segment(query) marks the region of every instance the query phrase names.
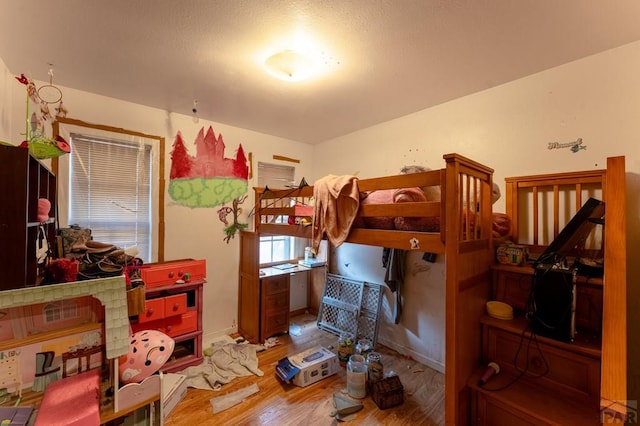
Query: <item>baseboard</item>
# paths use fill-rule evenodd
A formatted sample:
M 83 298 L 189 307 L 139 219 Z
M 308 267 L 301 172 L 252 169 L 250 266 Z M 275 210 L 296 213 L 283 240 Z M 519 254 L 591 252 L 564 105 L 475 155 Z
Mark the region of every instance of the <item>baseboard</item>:
M 293 317 L 303 315 L 309 313 L 308 309 L 305 307 L 306 308 L 302 308 L 291 311 L 290 312 L 289 314 L 290 318 Z
M 411 356 L 411 358 L 418 362 L 443 374 L 444 374 L 445 370 L 445 365 L 441 362 L 435 360 L 425 356 L 411 349 L 405 347 L 396 343 L 383 338 L 379 338 L 377 342 L 392 349 L 401 354 Z
M 224 330 L 219 331 L 211 333 L 203 334 L 203 348 L 210 347 L 213 342 L 222 340 L 226 340 L 230 336 L 237 333 L 237 328 L 231 327 Z

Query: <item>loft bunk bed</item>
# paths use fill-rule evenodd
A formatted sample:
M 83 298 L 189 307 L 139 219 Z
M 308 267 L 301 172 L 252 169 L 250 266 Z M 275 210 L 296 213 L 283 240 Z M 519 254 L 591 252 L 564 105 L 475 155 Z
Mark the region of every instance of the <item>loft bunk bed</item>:
M 480 361 L 481 340 L 478 319 L 484 311 L 484 304 L 489 297 L 491 280 L 490 267 L 493 259 L 492 236 L 492 179 L 493 169 L 457 154 L 443 155 L 445 167 L 437 170 L 358 180 L 358 187 L 362 200 L 355 220 L 346 239 L 350 243 L 443 254 L 446 267 L 446 306 L 445 411 L 448 424 L 462 424 L 470 411 L 467 379 Z M 256 188 L 256 196 L 254 232 L 259 235 L 283 235 L 310 238 L 313 225 L 310 207 L 313 203 L 314 187 L 278 190 Z M 385 198 L 374 196 L 384 192 L 420 188 L 425 196 L 416 198 L 413 190 L 413 196 L 385 204 L 371 201 Z M 439 193 L 439 197 L 428 196 Z
M 484 241 L 487 245 L 491 231 L 491 207 L 492 169 L 457 154 L 448 154 L 444 156 L 446 164 L 444 169 L 357 180 L 361 201 L 359 209 L 346 241 L 351 243 L 445 254 L 447 241 L 455 240 L 462 245 L 463 251 Z M 311 238 L 312 226 L 314 186 L 274 190 L 256 187 L 254 226 L 256 232 L 263 235 L 284 235 Z
M 447 154 L 443 169 L 414 174 L 359 180 L 359 189 L 365 197 L 370 191 L 418 187 L 437 187 L 441 195 L 440 199 L 390 204 L 362 204 L 346 242 L 446 254 L 446 297 L 445 420 L 447 424 L 468 424 L 477 421 L 472 407 L 473 393 L 469 384 L 479 368 L 484 370 L 480 318 L 485 316 L 485 305 L 491 296 L 492 287 L 491 270 L 495 265 L 492 235 L 491 191 L 492 169 L 455 154 Z M 589 280 L 590 285 L 601 285 L 602 299 L 601 342 L 595 353 L 600 359 L 600 376 L 595 397 L 598 401 L 601 415 L 625 417 L 630 409 L 623 404 L 627 397 L 627 335 L 626 316 L 627 296 L 626 273 L 626 193 L 624 157 L 607 158 L 607 169 L 506 178 L 506 215 L 511 221 L 510 238 L 517 244 L 526 245 L 533 255 L 541 253 L 559 233 L 567 217 L 576 212 L 588 197 L 600 198 L 607 205 L 600 245 L 593 252 L 603 254 L 606 271 L 602 279 Z M 255 232 L 264 235 L 286 235 L 311 238 L 310 209 L 314 187 L 278 190 L 256 189 Z M 429 230 L 374 229 L 363 227 L 368 218 L 432 218 Z M 536 400 L 529 395 L 524 401 Z

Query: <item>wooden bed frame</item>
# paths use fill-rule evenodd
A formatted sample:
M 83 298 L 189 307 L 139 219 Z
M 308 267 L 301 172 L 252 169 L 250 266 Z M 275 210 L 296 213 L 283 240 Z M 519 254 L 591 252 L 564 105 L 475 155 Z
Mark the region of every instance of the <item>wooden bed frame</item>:
M 449 154 L 444 156 L 446 168 L 438 170 L 358 180 L 358 187 L 361 193 L 390 189 L 418 187 L 439 187 L 441 200 L 387 204 L 361 204 L 357 218 L 392 217 L 438 217 L 440 221 L 440 232 L 405 231 L 381 229 L 352 228 L 346 242 L 436 253 L 445 253 L 447 240 L 456 240 L 464 246 L 474 246 L 480 242 L 488 243 L 491 231 L 491 201 L 492 169 L 456 154 Z M 314 192 L 313 185 L 300 188 L 274 190 L 261 188 L 256 188 L 255 231 L 263 235 L 284 235 L 311 238 L 311 226 L 288 223 L 287 218 L 298 216 L 297 207 L 311 205 Z M 476 220 L 465 221 L 466 211 L 475 211 Z M 418 249 L 411 242 L 413 238 L 419 242 Z
M 471 420 L 471 392 L 468 381 L 481 365 L 482 338 L 480 318 L 485 312 L 485 303 L 490 300 L 492 276 L 491 269 L 495 262 L 492 235 L 492 169 L 457 154 L 448 154 L 443 157 L 446 163 L 443 169 L 419 173 L 358 180 L 360 192 L 394 188 L 439 186 L 441 194 L 441 200 L 387 205 L 361 205 L 358 217 L 440 217 L 440 232 L 424 232 L 352 228 L 346 242 L 445 254 L 446 274 L 446 289 L 445 422 L 452 425 L 469 424 Z M 624 156 L 607 159 L 607 170 L 507 178 L 507 213 L 513 221 L 513 236 L 517 242 L 521 236 L 520 229 L 532 228 L 538 236 L 551 228 L 556 236 L 562 224 L 562 192 L 590 193 L 599 190 L 607 206 L 605 228 L 606 292 L 603 313 L 601 406 L 625 412 L 626 408 L 617 405 L 626 399 L 626 281 L 625 250 L 625 181 Z M 256 188 L 255 233 L 259 235 L 283 235 L 311 238 L 311 226 L 289 224 L 288 219 L 297 215 L 295 205 L 310 205 L 314 187 L 308 187 L 278 190 Z M 552 202 L 534 203 L 533 210 L 523 210 L 520 198 L 524 191 L 541 192 L 544 186 L 546 192 L 550 186 Z M 549 242 L 543 237 L 536 236 L 530 244 L 533 252 L 542 250 Z M 574 212 L 584 200 L 578 196 L 573 205 Z M 474 211 L 474 220 L 467 220 L 467 212 Z M 549 216 L 553 218 L 551 224 L 540 219 Z
M 600 284 L 603 292 L 601 354 L 600 409 L 618 413 L 622 418 L 628 414 L 623 402 L 627 400 L 627 325 L 626 230 L 626 203 L 625 158 L 620 156 L 607 158 L 607 169 L 564 173 L 526 176 L 506 178 L 506 213 L 511 217 L 513 226 L 513 240 L 519 244 L 527 245 L 531 253 L 540 253 L 561 230 L 567 216 L 571 217 L 590 196 L 605 201 L 604 233 L 601 239 L 604 252 L 604 277 Z
M 435 233 L 391 230 L 352 228 L 346 242 L 368 245 L 445 254 L 446 270 L 446 357 L 445 362 L 446 400 L 447 424 L 466 424 L 470 413 L 467 379 L 480 362 L 481 335 L 478 319 L 483 312 L 489 296 L 491 279 L 490 268 L 493 257 L 491 237 L 492 215 L 492 169 L 457 154 L 443 155 L 446 164 L 443 169 L 418 173 L 358 180 L 360 192 L 394 188 L 439 186 L 441 195 L 440 201 L 405 203 L 386 205 L 361 205 L 358 217 L 440 217 L 440 231 Z M 313 186 L 299 189 L 271 190 L 256 189 L 255 232 L 264 235 L 284 235 L 311 238 L 311 226 L 288 225 L 287 217 L 296 215 L 294 204 L 308 205 L 313 194 Z M 466 220 L 468 211 L 474 211 L 475 220 Z

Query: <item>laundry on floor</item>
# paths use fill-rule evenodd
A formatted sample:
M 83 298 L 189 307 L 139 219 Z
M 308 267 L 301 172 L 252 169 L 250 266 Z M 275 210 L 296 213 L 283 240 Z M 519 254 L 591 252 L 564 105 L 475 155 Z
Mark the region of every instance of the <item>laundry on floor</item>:
M 187 368 L 180 373 L 187 377 L 186 382 L 188 387 L 209 390 L 220 390 L 223 385 L 229 383 L 235 378 L 253 375 L 260 376 L 265 375 L 258 367 L 257 351 L 265 350 L 263 346 L 245 343 L 231 343 L 225 340 L 212 343 L 211 347 L 205 350 L 204 362 L 200 365 Z

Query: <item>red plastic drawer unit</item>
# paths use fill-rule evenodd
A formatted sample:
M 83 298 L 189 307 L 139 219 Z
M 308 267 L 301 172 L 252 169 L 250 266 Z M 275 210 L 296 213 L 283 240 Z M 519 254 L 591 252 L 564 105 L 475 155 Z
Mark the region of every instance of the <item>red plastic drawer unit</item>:
M 172 285 L 179 281 L 189 282 L 206 278 L 206 260 L 181 260 L 156 264 L 149 264 L 141 269 L 141 277 L 147 289 Z
M 144 314 L 139 315 L 139 322 L 144 323 L 164 318 L 165 316 L 164 310 L 165 302 L 163 298 L 157 299 L 150 299 L 145 301 L 145 310 Z

